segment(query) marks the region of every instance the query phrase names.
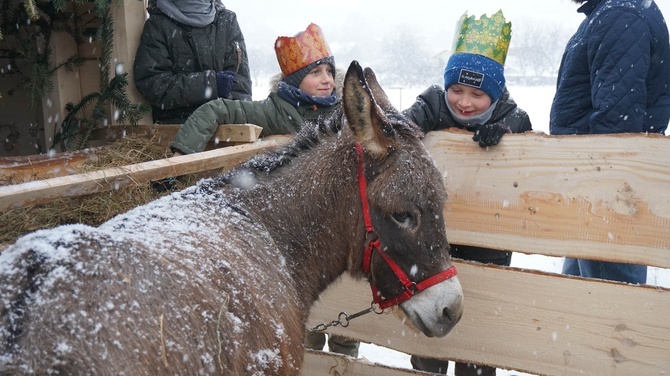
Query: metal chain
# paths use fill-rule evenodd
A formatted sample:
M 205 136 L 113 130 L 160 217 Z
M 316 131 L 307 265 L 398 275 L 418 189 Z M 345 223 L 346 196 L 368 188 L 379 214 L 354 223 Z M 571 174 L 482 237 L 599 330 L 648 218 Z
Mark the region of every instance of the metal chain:
M 323 331 L 330 327 L 339 325 L 343 327 L 348 327 L 350 321 L 356 318 L 364 315 L 368 313 L 373 312 L 379 314 L 383 313 L 383 310 L 379 309 L 378 305 L 372 302 L 370 307 L 366 309 L 356 313 L 350 315 L 345 312 L 339 312 L 338 319 L 333 321 L 320 324 L 313 328 L 308 331 L 313 332 L 318 332 Z

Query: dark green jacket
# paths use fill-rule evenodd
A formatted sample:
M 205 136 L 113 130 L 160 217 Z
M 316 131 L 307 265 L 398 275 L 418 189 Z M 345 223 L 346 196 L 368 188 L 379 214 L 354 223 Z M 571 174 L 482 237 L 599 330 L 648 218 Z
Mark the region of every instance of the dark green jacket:
M 463 129 L 468 129 L 455 121 L 448 108 L 445 97 L 445 90 L 441 87 L 437 85 L 433 85 L 418 96 L 416 102 L 409 108 L 402 112 L 421 127 L 425 132 L 453 127 L 457 127 Z M 497 123 L 509 127 L 512 133 L 522 133 L 533 129 L 528 115 L 524 110 L 520 109 L 510 96 L 508 90 L 505 88 L 487 124 Z
M 167 124 L 181 124 L 199 106 L 211 100 L 219 97 L 216 82 L 216 72 L 227 70 L 236 72 L 231 99 L 251 100 L 251 83 L 248 60 L 245 43 L 235 13 L 220 6 L 214 22 L 202 28 L 192 27 L 178 23 L 165 15 L 156 7 L 149 8 L 150 16 L 145 23 L 134 63 L 134 78 L 137 90 L 152 104 L 153 122 Z
M 341 102 L 334 106 L 328 107 L 319 107 L 312 105 L 301 105 L 297 107 L 279 97 L 274 90 L 266 99 L 252 102 L 220 99 L 211 101 L 199 107 L 182 126 L 170 146 L 172 150 L 187 154 L 202 151 L 217 129 L 219 124 L 254 124 L 263 128 L 261 136 L 296 133 L 307 121 L 315 121 L 326 116 L 339 107 Z

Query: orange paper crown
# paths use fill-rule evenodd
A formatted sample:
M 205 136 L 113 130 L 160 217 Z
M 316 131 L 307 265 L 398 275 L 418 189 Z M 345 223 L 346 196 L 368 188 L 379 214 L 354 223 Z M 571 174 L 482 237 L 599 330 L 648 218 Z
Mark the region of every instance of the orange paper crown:
M 282 73 L 286 76 L 314 62 L 332 55 L 331 51 L 320 27 L 313 23 L 308 26 L 306 30 L 296 37 L 289 37 L 281 36 L 276 39 L 275 44 L 275 50 Z

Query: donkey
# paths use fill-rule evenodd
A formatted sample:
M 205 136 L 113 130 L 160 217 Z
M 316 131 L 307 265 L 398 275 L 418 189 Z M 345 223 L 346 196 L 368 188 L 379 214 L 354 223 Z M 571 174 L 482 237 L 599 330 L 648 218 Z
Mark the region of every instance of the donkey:
M 299 375 L 304 352 L 303 341 L 308 311 L 321 292 L 344 272 L 369 281 L 375 293 L 372 299 L 385 308 L 398 303 L 415 327 L 428 336 L 445 336 L 462 316 L 462 291 L 449 257 L 443 212 L 446 196 L 442 178 L 422 144 L 422 131 L 393 108 L 369 67 L 364 69 L 354 60 L 346 73 L 341 110 L 315 126 L 306 126 L 289 144 L 255 157 L 230 172 L 136 208 L 95 228 L 83 225 L 67 225 L 26 235 L 0 254 L 0 374 L 192 375 L 201 374 L 256 375 Z

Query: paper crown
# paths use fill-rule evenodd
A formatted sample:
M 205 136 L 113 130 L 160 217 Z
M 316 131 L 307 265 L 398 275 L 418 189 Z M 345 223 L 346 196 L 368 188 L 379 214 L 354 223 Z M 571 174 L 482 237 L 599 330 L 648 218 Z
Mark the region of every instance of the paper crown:
M 294 72 L 314 62 L 333 55 L 320 27 L 312 22 L 303 33 L 295 37 L 279 36 L 275 42 L 275 50 L 280 67 L 282 72 L 285 77 Z
M 484 13 L 478 21 L 474 16 L 467 17 L 467 12 L 461 16 L 456 28 L 457 32 L 457 37 L 454 42 L 453 54 L 461 52 L 479 54 L 491 58 L 504 66 L 511 38 L 511 22 L 506 22 L 501 9 L 489 18 Z

